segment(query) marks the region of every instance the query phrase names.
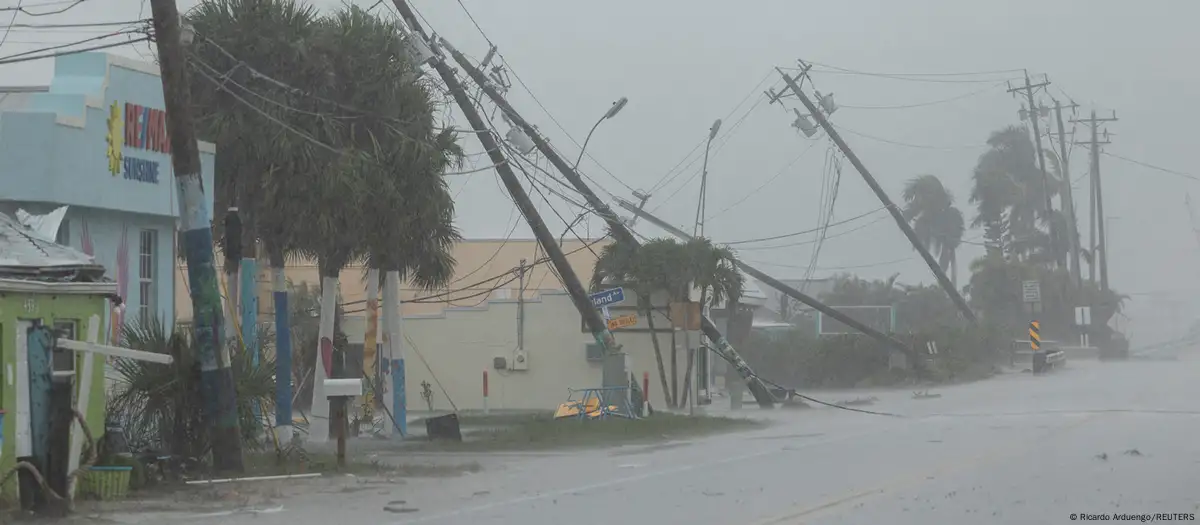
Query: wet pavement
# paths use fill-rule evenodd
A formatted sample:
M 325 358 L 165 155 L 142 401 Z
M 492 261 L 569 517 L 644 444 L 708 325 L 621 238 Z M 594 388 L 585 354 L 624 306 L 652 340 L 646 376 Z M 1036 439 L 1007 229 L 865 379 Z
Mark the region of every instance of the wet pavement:
M 771 419 L 774 424 L 763 430 L 681 443 L 550 454 L 411 454 L 378 456 L 383 461 L 478 461 L 483 470 L 454 478 L 411 478 L 402 483 L 316 492 L 256 508 L 231 509 L 219 515 L 160 514 L 152 522 L 244 525 L 371 524 L 539 524 L 686 523 L 690 525 L 1010 523 L 1066 523 L 1086 520 L 1080 515 L 1173 514 L 1176 521 L 1193 521 L 1200 502 L 1200 407 L 1200 358 L 1184 357 L 1178 360 L 1135 360 L 1117 363 L 1077 361 L 1046 377 L 1012 372 L 987 381 L 930 390 L 941 397 L 915 399 L 912 390 L 826 393 L 826 402 L 872 396 L 875 403 L 857 408 L 894 413 L 903 417 L 869 415 L 830 408 L 764 411 L 748 407 L 738 415 Z

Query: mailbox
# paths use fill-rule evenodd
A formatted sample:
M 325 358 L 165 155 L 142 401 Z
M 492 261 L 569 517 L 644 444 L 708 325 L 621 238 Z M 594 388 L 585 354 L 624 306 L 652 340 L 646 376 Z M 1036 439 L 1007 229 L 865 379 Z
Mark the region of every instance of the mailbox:
M 325 393 L 327 398 L 346 397 L 357 397 L 363 395 L 363 382 L 362 378 L 338 378 L 334 379 L 325 379 L 323 384 Z

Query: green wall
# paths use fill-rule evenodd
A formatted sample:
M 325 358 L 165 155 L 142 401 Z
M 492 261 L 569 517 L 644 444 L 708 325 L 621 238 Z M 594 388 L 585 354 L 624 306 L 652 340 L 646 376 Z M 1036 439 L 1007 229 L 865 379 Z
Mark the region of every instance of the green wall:
M 17 328 L 18 320 L 40 319 L 45 325 L 52 326 L 57 321 L 71 320 L 76 322 L 76 339 L 85 340 L 87 336 L 89 317 L 97 315 L 101 324 L 99 331 L 101 341 L 105 336 L 105 297 L 97 295 L 58 295 L 0 292 L 0 409 L 6 410 L 3 427 L 3 443 L 0 452 L 0 477 L 14 467 L 15 459 L 16 380 L 9 381 L 9 369 L 15 374 L 16 364 L 17 337 L 25 337 Z M 105 409 L 105 358 L 96 355 L 89 406 L 86 416 L 89 428 L 96 439 L 104 432 Z M 11 500 L 16 493 L 16 477 L 12 477 L 6 485 L 0 488 L 0 500 Z M 82 372 L 82 365 L 77 353 L 76 370 Z

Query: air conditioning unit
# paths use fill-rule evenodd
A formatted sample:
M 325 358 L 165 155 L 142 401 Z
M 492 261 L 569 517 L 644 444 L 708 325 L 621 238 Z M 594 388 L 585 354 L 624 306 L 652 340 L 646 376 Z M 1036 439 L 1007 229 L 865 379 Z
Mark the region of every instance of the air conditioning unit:
M 586 357 L 587 361 L 599 362 L 603 360 L 604 356 L 604 349 L 599 343 L 586 343 L 585 346 Z
M 528 370 L 529 367 L 527 351 L 520 349 L 514 351 L 514 353 L 510 369 L 516 371 L 523 371 Z

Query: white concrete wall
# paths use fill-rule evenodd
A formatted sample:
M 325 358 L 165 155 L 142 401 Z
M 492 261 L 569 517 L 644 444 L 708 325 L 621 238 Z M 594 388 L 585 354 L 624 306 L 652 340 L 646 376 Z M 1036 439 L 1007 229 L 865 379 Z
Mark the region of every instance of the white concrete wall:
M 513 299 L 494 299 L 474 308 L 451 308 L 438 315 L 405 315 L 401 330 L 409 338 L 404 342 L 407 375 L 408 410 L 425 410 L 421 383 L 426 380 L 432 385 L 434 410 L 447 410 L 452 408 L 435 381 L 435 375 L 460 410 L 482 409 L 482 373 L 488 371 L 490 388 L 489 407 L 493 409 L 552 409 L 567 399 L 568 388 L 600 387 L 601 363 L 586 360 L 585 344 L 593 342 L 591 334 L 583 331 L 581 318 L 565 292 L 547 292 L 526 299 L 525 349 L 529 364 L 528 371 L 498 371 L 493 368 L 493 357 L 504 356 L 511 364 L 517 345 L 517 301 Z M 615 336 L 631 359 L 631 370 L 640 382 L 644 372 L 650 372 L 651 401 L 661 401 L 660 385 L 647 321 L 639 314 L 638 325 L 615 332 Z M 345 318 L 344 329 L 351 343 L 362 343 L 365 320 L 360 314 Z M 670 344 L 669 321 L 660 314 L 655 319 L 665 360 L 669 360 Z M 635 313 L 632 305 L 611 308 L 612 317 Z M 678 365 L 681 377 L 687 358 L 681 353 Z M 636 304 L 632 296 L 624 304 Z

